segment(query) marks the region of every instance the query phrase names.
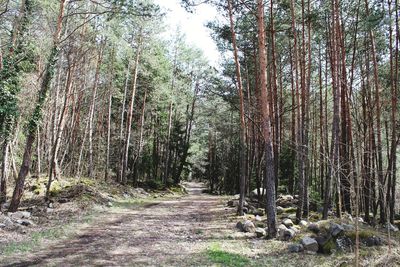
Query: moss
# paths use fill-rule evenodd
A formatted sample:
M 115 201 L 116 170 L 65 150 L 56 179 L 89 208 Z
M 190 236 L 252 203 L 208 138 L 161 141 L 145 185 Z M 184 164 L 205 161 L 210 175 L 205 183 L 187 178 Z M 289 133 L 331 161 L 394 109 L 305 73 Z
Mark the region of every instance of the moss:
M 293 207 L 287 207 L 289 208 L 284 208 L 283 211 L 285 213 L 295 213 L 297 210 L 297 208 Z
M 358 233 L 360 239 L 365 239 L 371 237 L 373 237 L 375 234 L 375 232 L 371 230 L 360 229 Z M 346 230 L 345 235 L 353 241 L 357 240 L 356 239 L 356 231 L 347 231 Z
M 333 238 L 331 238 L 325 242 L 322 246 L 321 248 L 323 253 L 328 254 L 332 253 L 336 248 L 336 244 Z

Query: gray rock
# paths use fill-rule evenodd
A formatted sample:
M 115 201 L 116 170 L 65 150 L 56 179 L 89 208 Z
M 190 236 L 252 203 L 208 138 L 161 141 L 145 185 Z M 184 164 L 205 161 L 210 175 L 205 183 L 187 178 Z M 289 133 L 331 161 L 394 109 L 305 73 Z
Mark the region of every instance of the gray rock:
M 307 227 L 308 226 L 308 222 L 304 220 L 301 220 L 298 225 L 302 227 Z
M 294 230 L 296 234 L 301 232 L 301 228 L 299 226 L 293 225 L 295 226 L 290 227 L 290 229 Z
M 317 233 L 321 232 L 320 231 L 319 225 L 315 223 L 312 223 L 308 225 L 307 229 L 312 232 Z
M 288 217 L 290 219 L 293 221 L 296 221 L 297 220 L 296 215 L 295 213 L 291 213 L 293 214 L 289 214 Z
M 262 218 L 258 215 L 255 216 L 255 221 L 260 222 L 262 221 Z
M 257 216 L 264 216 L 265 214 L 265 213 L 264 209 L 260 208 L 256 208 L 258 209 L 253 209 L 253 212 L 252 213 Z
M 19 211 L 12 213 L 8 213 L 8 215 L 12 220 L 25 219 L 29 219 L 31 217 L 31 213 L 26 211 Z
M 389 226 L 389 230 L 395 232 L 399 231 L 398 227 L 397 227 L 394 225 L 390 223 L 387 224 L 383 227 L 387 229 Z
M 332 223 L 329 230 L 329 233 L 334 237 L 338 236 L 344 232 L 344 227 L 342 225 L 334 223 Z
M 336 242 L 336 248 L 338 251 L 345 252 L 352 252 L 353 244 L 352 240 L 348 237 L 344 236 L 337 238 L 335 242 Z
M 260 238 L 266 236 L 266 232 L 265 229 L 261 228 L 256 228 L 255 231 L 257 237 Z
M 238 223 L 237 221 L 236 228 L 237 228 L 241 231 L 243 231 L 243 222 L 239 221 Z
M 13 226 L 14 223 L 13 222 L 9 217 L 5 216 L 4 217 L 0 219 L 0 222 L 5 225 L 5 228 L 9 228 Z
M 20 219 L 22 220 L 17 220 L 16 223 L 17 223 L 24 226 L 32 226 L 36 225 L 30 220 L 26 219 Z
M 350 224 L 342 224 L 342 226 L 344 230 L 344 231 L 348 232 L 349 231 L 355 231 L 355 226 Z
M 381 238 L 376 236 L 372 236 L 367 238 L 363 241 L 366 245 L 366 246 L 370 247 L 375 246 L 380 246 L 384 243 L 383 242 Z
M 53 213 L 54 211 L 54 209 L 52 208 L 46 208 L 46 213 Z
M 243 231 L 246 232 L 254 233 L 256 229 L 255 225 L 250 220 L 246 220 L 243 224 Z
M 294 224 L 292 220 L 288 218 L 288 219 L 283 220 L 282 224 L 283 223 L 286 227 L 292 227 Z
M 318 244 L 318 243 L 314 238 L 308 237 L 304 237 L 301 239 L 301 243 L 306 251 L 317 252 L 319 247 Z
M 107 207 L 113 207 L 113 203 L 109 201 L 108 203 L 107 201 Z
M 6 228 L 6 225 L 2 223 L 0 223 L 0 229 Z
M 284 234 L 287 229 L 288 229 L 284 224 L 280 224 L 277 228 L 277 232 L 280 239 L 284 239 Z
M 295 237 L 296 233 L 293 229 L 288 229 L 284 231 L 283 234 L 283 240 L 286 241 L 293 239 Z
M 288 251 L 292 253 L 297 253 L 303 251 L 304 249 L 302 244 L 290 244 L 288 247 Z
M 230 207 L 234 207 L 238 204 L 235 203 L 238 201 L 234 200 L 229 200 L 227 203 L 228 206 Z

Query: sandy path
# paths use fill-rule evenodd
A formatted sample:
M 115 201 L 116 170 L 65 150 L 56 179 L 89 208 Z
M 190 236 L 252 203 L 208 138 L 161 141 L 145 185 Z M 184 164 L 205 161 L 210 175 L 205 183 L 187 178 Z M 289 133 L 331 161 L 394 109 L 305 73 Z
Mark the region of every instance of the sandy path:
M 109 212 L 101 215 L 87 227 L 80 231 L 72 238 L 48 246 L 27 255 L 22 254 L 7 261 L 3 266 L 189 266 L 204 265 L 204 251 L 214 242 L 220 242 L 235 232 L 233 227 L 227 227 L 227 210 L 221 197 L 202 194 L 203 184 L 189 183 L 185 185 L 190 193 L 184 197 L 149 204 L 141 208 L 113 209 Z

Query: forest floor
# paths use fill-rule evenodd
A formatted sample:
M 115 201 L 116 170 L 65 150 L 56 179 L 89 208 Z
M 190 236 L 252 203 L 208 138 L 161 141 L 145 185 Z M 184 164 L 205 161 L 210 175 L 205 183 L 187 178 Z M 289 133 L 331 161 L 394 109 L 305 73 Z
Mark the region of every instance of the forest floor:
M 226 206 L 227 197 L 216 196 L 203 193 L 204 185 L 197 183 L 185 183 L 188 195 L 160 198 L 150 198 L 138 201 L 114 202 L 114 205 L 97 214 L 85 223 L 78 225 L 62 238 L 43 240 L 32 250 L 0 256 L 0 266 L 303 266 L 352 266 L 354 254 L 323 255 L 317 254 L 310 255 L 305 253 L 287 253 L 288 242 L 274 240 L 256 239 L 253 234 L 239 232 L 235 227 L 238 217 L 234 215 L 234 209 Z M 362 251 L 363 265 L 368 266 L 380 265 L 384 266 L 388 256 L 383 257 L 387 248 L 383 247 L 378 247 Z

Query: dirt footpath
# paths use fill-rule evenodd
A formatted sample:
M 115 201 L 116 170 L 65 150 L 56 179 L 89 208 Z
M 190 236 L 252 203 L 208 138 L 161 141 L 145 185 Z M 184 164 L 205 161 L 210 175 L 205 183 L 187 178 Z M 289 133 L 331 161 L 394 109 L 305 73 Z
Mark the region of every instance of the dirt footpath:
M 234 232 L 233 227 L 227 227 L 227 216 L 233 212 L 228 212 L 224 202 L 221 197 L 202 194 L 203 185 L 198 183 L 187 183 L 186 187 L 189 194 L 183 197 L 171 200 L 166 200 L 156 203 L 150 203 L 140 208 L 134 206 L 120 209 L 111 209 L 106 214 L 102 214 L 87 227 L 79 231 L 70 239 L 46 246 L 28 254 L 21 254 L 5 260 L 1 266 L 153 266 L 190 266 L 206 264 L 204 260 L 204 252 L 213 241 L 220 241 Z

